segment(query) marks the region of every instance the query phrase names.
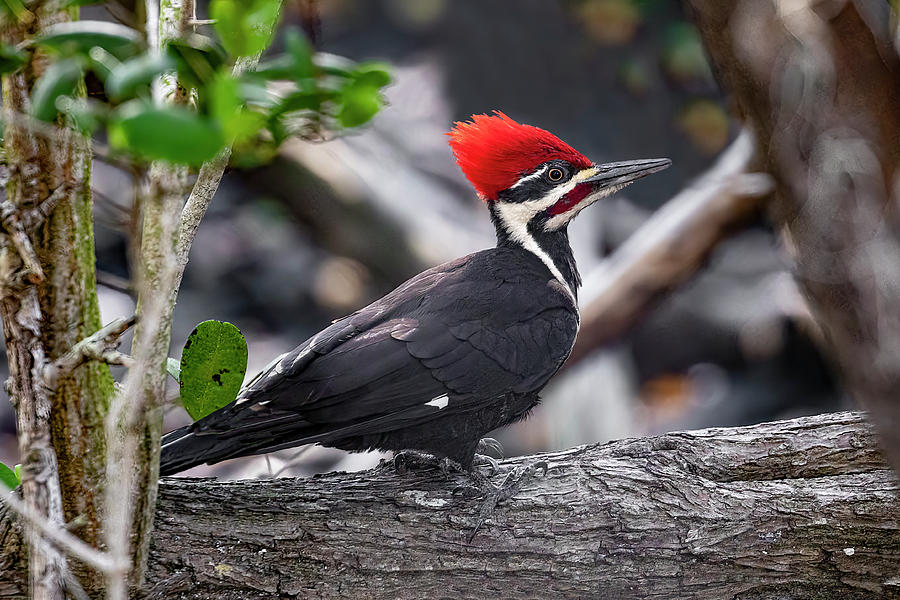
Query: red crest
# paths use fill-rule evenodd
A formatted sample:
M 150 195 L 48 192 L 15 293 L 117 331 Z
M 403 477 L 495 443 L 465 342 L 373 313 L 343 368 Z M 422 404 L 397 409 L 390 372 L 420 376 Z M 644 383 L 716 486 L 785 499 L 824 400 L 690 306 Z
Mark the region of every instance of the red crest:
M 451 149 L 460 168 L 482 198 L 491 201 L 496 200 L 498 193 L 510 187 L 523 176 L 541 164 L 554 159 L 564 160 L 581 169 L 590 167 L 592 163 L 583 155 L 549 132 L 533 126 L 520 124 L 499 111 L 494 111 L 494 115 L 473 115 L 469 121 L 456 123 L 449 133 Z

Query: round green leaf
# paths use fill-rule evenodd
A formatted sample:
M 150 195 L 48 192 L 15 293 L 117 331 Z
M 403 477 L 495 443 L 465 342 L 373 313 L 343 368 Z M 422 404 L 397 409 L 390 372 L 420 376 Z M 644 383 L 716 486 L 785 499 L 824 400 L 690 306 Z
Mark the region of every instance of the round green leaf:
M 63 55 L 69 56 L 79 54 L 87 56 L 91 48 L 100 47 L 119 59 L 123 59 L 138 53 L 142 46 L 142 39 L 140 33 L 133 29 L 120 24 L 101 21 L 81 20 L 77 21 L 58 23 L 46 28 L 43 34 L 33 40 L 34 44 L 57 52 Z
M 263 51 L 268 46 L 280 14 L 281 0 L 212 0 L 209 10 L 211 18 L 215 20 L 214 27 L 227 51 L 234 56 L 249 56 Z
M 156 107 L 139 100 L 132 100 L 118 107 L 111 118 L 108 131 L 111 145 L 151 160 L 160 160 L 182 164 L 199 164 L 212 158 L 221 150 L 225 142 L 221 128 L 213 121 L 184 108 L 174 106 Z
M 176 69 L 175 61 L 169 56 L 161 55 L 144 54 L 124 62 L 112 69 L 106 79 L 105 88 L 110 99 L 117 101 L 133 96 L 141 86 L 149 86 L 155 78 L 164 72 Z
M 11 490 L 16 488 L 20 482 L 19 478 L 14 470 L 1 462 L 0 463 L 0 485 L 1 485 Z
M 31 98 L 31 114 L 37 119 L 44 121 L 54 121 L 58 111 L 56 103 L 57 98 L 73 93 L 83 74 L 81 61 L 73 58 L 58 60 L 51 64 L 37 82 L 34 87 Z
M 185 343 L 180 364 L 181 400 L 186 410 L 194 420 L 200 419 L 232 402 L 240 390 L 246 370 L 248 353 L 246 341 L 238 328 L 229 323 L 211 320 L 199 323 Z

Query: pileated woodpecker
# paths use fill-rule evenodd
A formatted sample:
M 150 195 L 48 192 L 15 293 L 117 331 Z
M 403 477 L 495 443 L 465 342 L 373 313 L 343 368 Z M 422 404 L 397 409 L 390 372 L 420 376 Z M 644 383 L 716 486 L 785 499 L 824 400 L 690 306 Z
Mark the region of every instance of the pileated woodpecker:
M 668 158 L 595 164 L 549 132 L 516 122 L 498 111 L 492 116 L 475 114 L 470 121 L 457 123 L 449 134 L 450 146 L 462 171 L 487 205 L 497 233 L 497 246 L 426 270 L 360 311 L 339 320 L 278 359 L 245 387 L 233 403 L 192 424 L 163 436 L 160 474 L 173 474 L 196 465 L 313 443 L 354 451 L 372 449 L 423 452 L 471 468 L 479 440 L 490 431 L 524 418 L 539 401 L 538 394 L 569 356 L 580 324 L 576 298 L 580 279 L 567 235 L 568 222 L 587 206 L 639 178 L 668 167 Z

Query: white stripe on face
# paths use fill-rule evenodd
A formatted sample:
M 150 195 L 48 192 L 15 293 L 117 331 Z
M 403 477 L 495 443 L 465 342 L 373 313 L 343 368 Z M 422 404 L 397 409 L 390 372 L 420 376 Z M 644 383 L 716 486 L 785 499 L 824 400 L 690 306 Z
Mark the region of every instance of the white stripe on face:
M 518 180 L 515 184 L 510 187 L 511 190 L 522 185 L 528 181 L 535 179 L 543 175 L 548 169 L 550 165 L 544 165 L 543 167 L 528 175 L 524 176 Z

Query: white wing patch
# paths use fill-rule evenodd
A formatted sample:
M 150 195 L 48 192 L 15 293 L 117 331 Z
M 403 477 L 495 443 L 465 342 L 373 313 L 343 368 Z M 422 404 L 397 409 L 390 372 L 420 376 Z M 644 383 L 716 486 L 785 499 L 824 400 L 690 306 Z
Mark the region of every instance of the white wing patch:
M 446 393 L 442 395 L 434 398 L 428 402 L 424 404 L 428 406 L 433 406 L 440 410 L 441 410 L 448 406 L 449 402 L 449 397 Z

